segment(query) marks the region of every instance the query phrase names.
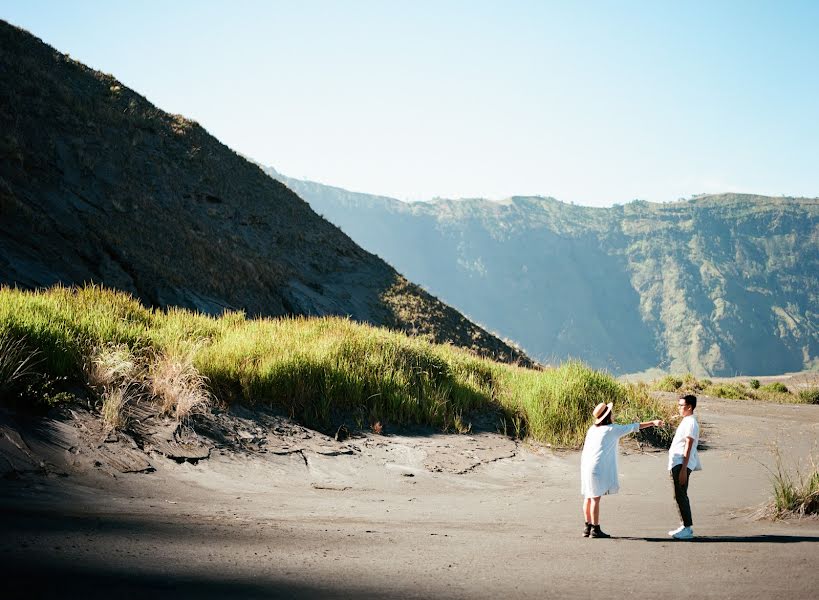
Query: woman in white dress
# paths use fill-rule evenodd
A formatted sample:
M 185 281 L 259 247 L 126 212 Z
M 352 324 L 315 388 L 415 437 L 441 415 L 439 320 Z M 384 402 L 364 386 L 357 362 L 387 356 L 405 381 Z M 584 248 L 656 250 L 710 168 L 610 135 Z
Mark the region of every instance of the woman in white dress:
M 612 404 L 599 403 L 593 410 L 594 424 L 587 432 L 581 458 L 581 492 L 584 497 L 583 506 L 585 521 L 583 537 L 606 538 L 611 537 L 601 530 L 599 518 L 601 496 L 609 494 L 616 494 L 619 490 L 617 454 L 619 440 L 626 435 L 644 428 L 664 425 L 661 420 L 621 425 L 612 423 Z

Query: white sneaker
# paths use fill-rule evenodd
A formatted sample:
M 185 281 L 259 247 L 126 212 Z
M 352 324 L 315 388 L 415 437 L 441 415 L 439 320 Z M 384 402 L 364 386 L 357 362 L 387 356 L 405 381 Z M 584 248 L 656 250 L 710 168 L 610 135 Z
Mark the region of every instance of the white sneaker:
M 691 527 L 685 527 L 671 536 L 676 539 L 691 539 L 694 537 L 693 528 Z
M 682 531 L 685 527 L 682 524 L 677 528 L 668 532 L 668 535 L 673 537 L 674 536 L 678 533 Z

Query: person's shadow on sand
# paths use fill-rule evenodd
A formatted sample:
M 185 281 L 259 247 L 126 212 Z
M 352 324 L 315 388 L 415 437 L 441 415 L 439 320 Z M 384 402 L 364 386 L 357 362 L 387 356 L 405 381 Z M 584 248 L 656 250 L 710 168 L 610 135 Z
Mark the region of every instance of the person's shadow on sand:
M 759 535 L 753 536 L 698 536 L 691 539 L 683 540 L 678 540 L 668 537 L 613 537 L 613 539 L 653 542 L 678 542 L 701 543 L 776 543 L 780 544 L 808 542 L 819 542 L 819 536 Z

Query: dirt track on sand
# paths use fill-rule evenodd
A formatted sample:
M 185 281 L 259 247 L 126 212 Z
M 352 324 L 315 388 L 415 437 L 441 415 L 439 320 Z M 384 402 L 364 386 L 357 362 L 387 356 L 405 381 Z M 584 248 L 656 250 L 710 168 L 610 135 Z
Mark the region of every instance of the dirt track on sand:
M 526 448 L 496 434 L 461 435 L 373 436 L 339 443 L 291 430 L 281 452 L 212 452 L 210 458 L 191 465 L 152 455 L 153 472 L 110 475 L 92 467 L 62 476 L 28 473 L 0 481 L 0 571 L 5 597 L 162 598 L 180 597 L 385 598 L 595 598 L 815 598 L 819 579 L 819 519 L 773 522 L 755 519 L 753 514 L 770 494 L 769 474 L 761 463 L 773 464 L 768 445 L 776 441 L 785 457 L 806 459 L 819 440 L 819 407 L 702 399 L 698 412 L 704 427 L 703 471 L 692 475 L 691 494 L 697 538 L 691 542 L 671 541 L 665 532 L 678 524 L 663 453 L 644 452 L 626 443 L 620 456 L 621 494 L 603 499 L 601 521 L 614 540 L 593 540 L 580 537 L 579 453 Z

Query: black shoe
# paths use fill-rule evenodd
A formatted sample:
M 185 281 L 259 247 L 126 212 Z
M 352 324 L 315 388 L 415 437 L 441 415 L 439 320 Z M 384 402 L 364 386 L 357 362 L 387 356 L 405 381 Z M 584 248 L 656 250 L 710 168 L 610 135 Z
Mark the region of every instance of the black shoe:
M 610 538 L 610 535 L 602 531 L 599 524 L 597 525 L 593 525 L 590 535 L 591 538 Z
M 583 532 L 583 537 L 589 537 L 592 529 L 592 524 L 587 522 L 586 521 Z

